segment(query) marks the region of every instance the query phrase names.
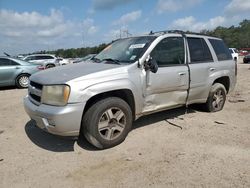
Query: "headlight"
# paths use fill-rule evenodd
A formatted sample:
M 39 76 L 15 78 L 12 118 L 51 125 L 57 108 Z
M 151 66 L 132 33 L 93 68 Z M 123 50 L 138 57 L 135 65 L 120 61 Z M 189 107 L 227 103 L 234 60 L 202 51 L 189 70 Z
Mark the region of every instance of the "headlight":
M 67 85 L 53 85 L 49 86 L 43 86 L 42 93 L 41 103 L 42 102 L 44 104 L 59 106 L 63 106 L 67 104 L 70 92 L 70 87 Z

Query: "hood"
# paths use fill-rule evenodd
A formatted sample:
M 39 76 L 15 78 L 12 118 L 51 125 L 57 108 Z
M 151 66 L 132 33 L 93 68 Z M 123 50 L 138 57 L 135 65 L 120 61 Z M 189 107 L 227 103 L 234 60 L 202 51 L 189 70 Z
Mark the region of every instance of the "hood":
M 43 85 L 59 84 L 63 84 L 71 80 L 87 75 L 94 73 L 103 71 L 111 69 L 115 69 L 121 67 L 122 65 L 111 64 L 95 63 L 81 63 L 77 64 L 72 64 L 53 68 L 38 72 L 39 73 L 33 74 L 30 78 L 30 80 L 39 83 Z

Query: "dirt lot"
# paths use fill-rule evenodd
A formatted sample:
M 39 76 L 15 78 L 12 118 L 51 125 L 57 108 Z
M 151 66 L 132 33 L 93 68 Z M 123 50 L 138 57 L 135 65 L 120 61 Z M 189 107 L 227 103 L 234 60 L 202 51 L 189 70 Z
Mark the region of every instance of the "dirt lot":
M 15 187 L 42 187 L 46 188 L 51 187 L 165 187 L 250 187 L 250 69 L 250 65 L 239 64 L 238 82 L 235 91 L 229 95 L 223 111 L 216 113 L 206 113 L 195 109 L 189 109 L 187 115 L 185 109 L 180 109 L 162 112 L 142 118 L 134 123 L 134 128 L 123 143 L 116 147 L 102 151 L 96 150 L 85 142 L 77 142 L 73 140 L 59 138 L 46 133 L 35 127 L 34 123 L 30 121 L 23 108 L 22 99 L 26 94 L 27 90 L 9 89 L 0 90 L 0 188 Z M 170 125 L 167 121 L 175 123 Z

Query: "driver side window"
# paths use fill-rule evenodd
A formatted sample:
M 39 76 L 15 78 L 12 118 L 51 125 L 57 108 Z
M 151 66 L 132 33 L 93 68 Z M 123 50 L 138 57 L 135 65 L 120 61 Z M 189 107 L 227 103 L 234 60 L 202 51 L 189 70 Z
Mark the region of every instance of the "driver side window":
M 162 67 L 176 65 L 180 65 L 184 64 L 185 55 L 184 46 L 184 41 L 182 37 L 169 37 L 164 39 L 154 48 L 154 49 L 151 53 L 151 57 L 156 60 L 159 67 Z

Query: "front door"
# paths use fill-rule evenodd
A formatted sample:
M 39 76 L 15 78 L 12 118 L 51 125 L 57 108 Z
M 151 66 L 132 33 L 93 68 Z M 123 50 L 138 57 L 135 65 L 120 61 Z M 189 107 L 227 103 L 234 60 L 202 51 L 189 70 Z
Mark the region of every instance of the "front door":
M 186 100 L 188 87 L 189 83 L 189 77 L 188 68 L 185 63 L 185 50 L 184 41 L 183 37 L 167 37 L 160 41 L 152 51 L 150 55 L 152 58 L 156 60 L 159 68 L 157 73 L 153 73 L 147 70 L 146 77 L 146 87 L 144 97 L 145 97 L 144 108 L 143 113 L 176 107 L 185 104 Z

